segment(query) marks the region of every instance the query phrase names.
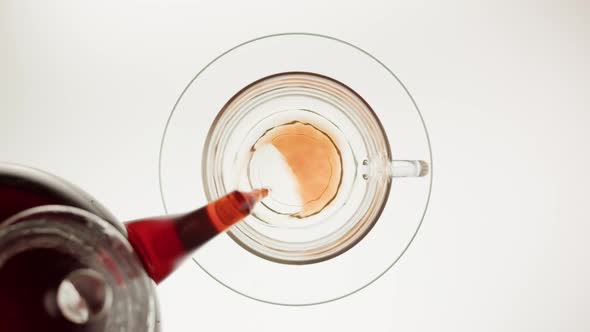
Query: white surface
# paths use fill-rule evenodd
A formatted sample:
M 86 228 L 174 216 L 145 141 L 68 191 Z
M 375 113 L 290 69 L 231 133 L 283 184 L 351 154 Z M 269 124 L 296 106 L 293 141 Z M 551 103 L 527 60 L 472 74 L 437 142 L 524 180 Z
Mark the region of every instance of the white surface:
M 359 2 L 280 1 L 202 2 L 104 1 L 88 4 L 78 1 L 18 1 L 0 0 L 0 159 L 36 166 L 65 177 L 85 188 L 122 219 L 162 213 L 157 180 L 158 147 L 164 123 L 176 98 L 195 73 L 212 58 L 237 43 L 264 34 L 288 31 L 307 31 L 333 35 L 363 47 L 389 65 L 412 92 L 427 122 L 433 144 L 435 177 L 431 203 L 423 228 L 409 251 L 392 272 L 361 293 L 333 304 L 307 308 L 283 308 L 253 302 L 224 289 L 189 262 L 159 287 L 165 331 L 422 331 L 586 331 L 590 329 L 590 255 L 587 189 L 590 185 L 588 148 L 590 115 L 590 63 L 590 4 L 586 1 L 524 2 L 520 1 L 454 2 L 367 1 Z

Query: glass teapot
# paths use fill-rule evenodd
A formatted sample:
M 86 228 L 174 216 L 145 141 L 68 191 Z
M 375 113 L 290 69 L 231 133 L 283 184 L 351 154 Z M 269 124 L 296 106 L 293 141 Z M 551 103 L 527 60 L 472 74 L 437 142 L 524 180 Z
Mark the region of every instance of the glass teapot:
M 126 229 L 109 211 L 86 193 L 62 179 L 47 173 L 27 167 L 0 163 L 0 315 L 0 331 L 28 331 L 39 330 L 62 331 L 159 331 L 157 302 L 152 281 L 147 274 L 126 237 Z
M 158 307 L 153 284 L 162 280 L 192 251 L 249 214 L 255 203 L 268 193 L 263 190 L 247 193 L 235 191 L 200 209 L 185 214 L 138 220 L 122 224 L 110 212 L 84 191 L 56 176 L 34 169 L 17 165 L 0 163 L 0 331 L 114 331 L 145 332 L 159 331 Z

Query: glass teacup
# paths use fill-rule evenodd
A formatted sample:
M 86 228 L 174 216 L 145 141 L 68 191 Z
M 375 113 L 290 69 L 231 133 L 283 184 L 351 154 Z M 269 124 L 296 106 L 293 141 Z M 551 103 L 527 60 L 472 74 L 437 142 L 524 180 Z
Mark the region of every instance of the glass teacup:
M 229 234 L 207 245 L 194 256 L 195 262 L 214 279 L 238 293 L 255 300 L 282 305 L 305 305 L 329 302 L 354 293 L 376 280 L 394 265 L 412 242 L 422 222 L 430 195 L 432 167 L 430 144 L 424 121 L 412 96 L 393 72 L 374 56 L 354 45 L 332 37 L 302 33 L 286 33 L 257 38 L 233 47 L 205 66 L 191 81 L 179 98 L 168 120 L 161 144 L 159 165 L 162 200 L 168 213 L 180 212 L 202 199 L 212 200 L 234 189 L 268 187 L 272 192 L 248 219 L 230 229 Z M 313 178 L 312 190 L 301 184 Z

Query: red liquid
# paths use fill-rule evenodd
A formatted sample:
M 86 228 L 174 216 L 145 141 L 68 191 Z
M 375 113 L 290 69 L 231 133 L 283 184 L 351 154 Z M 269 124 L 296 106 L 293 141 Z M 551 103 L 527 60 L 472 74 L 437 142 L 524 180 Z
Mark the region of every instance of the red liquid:
M 74 186 L 59 178 L 43 172 L 18 166 L 5 165 L 0 162 L 0 224 L 7 219 L 15 214 L 30 208 L 46 205 L 60 205 L 76 207 L 90 212 L 112 223 L 115 219 L 110 213 L 90 196 Z
M 248 193 L 235 191 L 197 210 L 183 215 L 144 219 L 127 223 L 128 239 L 139 255 L 149 276 L 158 283 L 171 273 L 187 255 L 215 236 L 250 214 L 253 205 L 268 194 L 266 188 Z
M 85 266 L 73 257 L 57 250 L 45 248 L 41 249 L 33 249 L 22 252 L 9 259 L 0 270 L 0 332 L 75 331 L 102 331 L 104 326 L 104 320 L 100 319 L 81 325 L 74 324 L 63 317 L 57 308 L 55 300 L 55 293 L 62 280 L 71 272 Z
M 4 175 L 0 175 L 0 222 L 8 218 L 17 213 L 33 207 L 52 204 L 57 204 L 71 206 L 77 206 L 70 199 L 56 191 L 32 180 L 25 179 L 21 177 Z

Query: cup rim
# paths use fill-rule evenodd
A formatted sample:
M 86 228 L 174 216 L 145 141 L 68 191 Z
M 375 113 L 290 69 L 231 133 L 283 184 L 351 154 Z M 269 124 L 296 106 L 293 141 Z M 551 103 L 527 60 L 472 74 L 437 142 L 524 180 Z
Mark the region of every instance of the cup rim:
M 243 230 L 230 229 L 227 233 L 229 237 L 244 249 L 257 256 L 276 263 L 291 265 L 303 265 L 319 263 L 343 254 L 355 246 L 367 236 L 378 221 L 387 203 L 391 187 L 391 182 L 389 178 L 383 187 L 375 190 L 361 215 L 355 216 L 356 212 L 348 218 L 357 219 L 350 224 L 347 222 L 340 226 L 352 225 L 350 229 L 336 238 L 332 238 L 330 242 L 320 245 L 312 250 L 314 254 L 309 258 L 303 258 L 305 249 L 299 253 L 299 257 L 293 258 L 272 256 L 271 252 L 280 252 L 282 248 L 270 248 L 257 240 L 252 239 L 258 246 L 252 246 L 245 242 L 244 238 L 252 238 Z M 217 150 L 217 141 L 220 137 L 214 135 L 224 116 L 235 101 L 252 88 L 275 78 L 289 78 L 310 77 L 314 79 L 323 80 L 336 85 L 354 98 L 358 99 L 364 106 L 363 110 L 354 109 L 355 112 L 360 112 L 370 116 L 370 120 L 380 128 L 378 133 L 371 133 L 371 137 L 377 136 L 384 144 L 385 159 L 391 160 L 392 156 L 390 144 L 384 128 L 378 116 L 369 103 L 353 89 L 345 83 L 326 75 L 307 71 L 284 71 L 259 78 L 243 87 L 230 98 L 219 111 L 210 126 L 204 145 L 202 156 L 202 170 L 201 175 L 205 194 L 208 200 L 213 200 L 219 198 L 215 193 L 215 176 L 208 172 L 210 159 L 209 155 L 213 149 Z M 256 249 L 267 248 L 268 252 Z M 261 87 L 262 93 L 268 92 Z M 380 196 L 378 192 L 384 193 Z M 272 87 L 273 91 L 276 87 Z

